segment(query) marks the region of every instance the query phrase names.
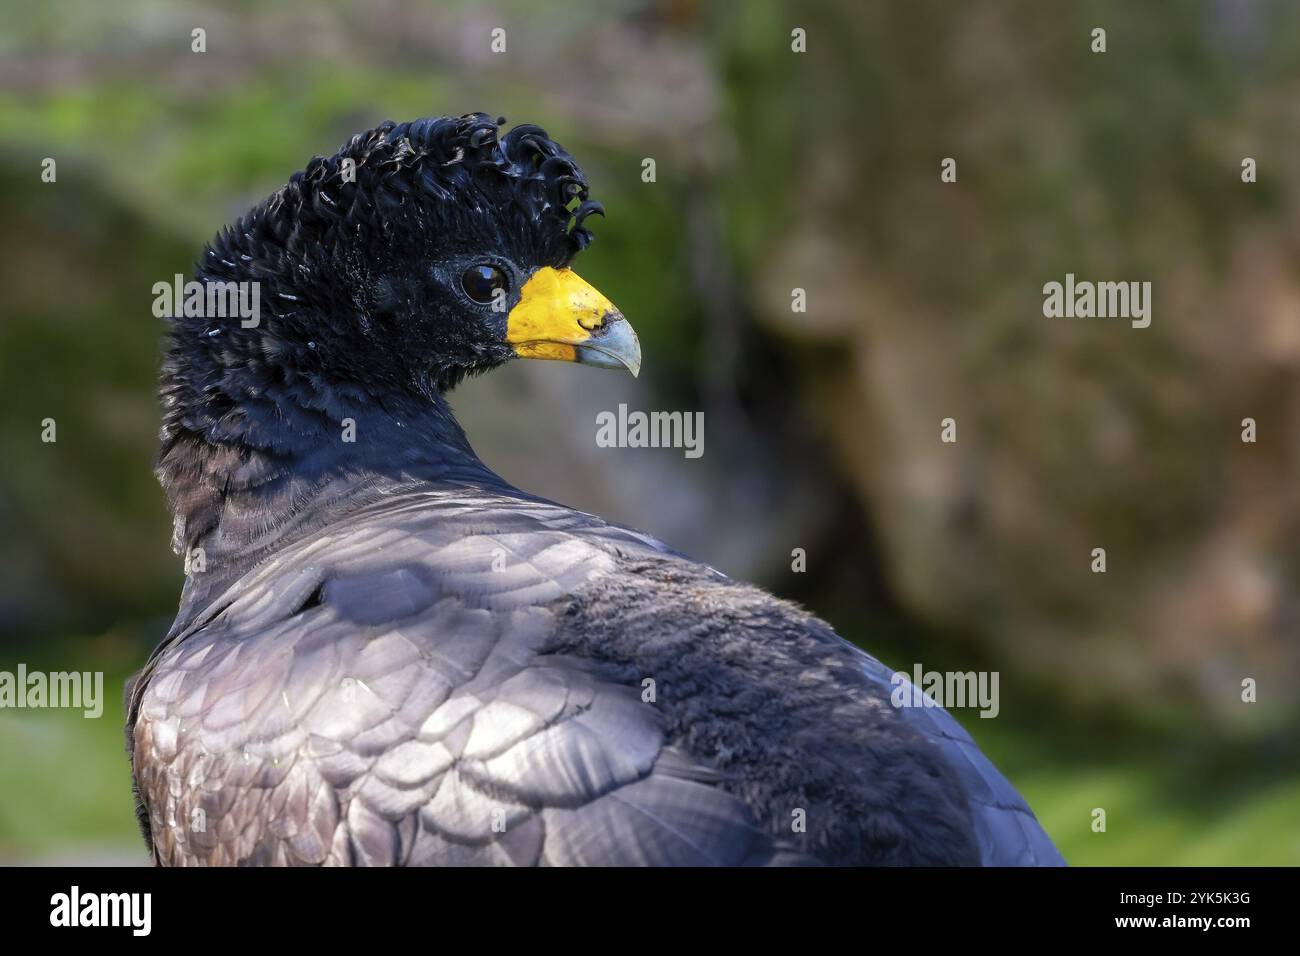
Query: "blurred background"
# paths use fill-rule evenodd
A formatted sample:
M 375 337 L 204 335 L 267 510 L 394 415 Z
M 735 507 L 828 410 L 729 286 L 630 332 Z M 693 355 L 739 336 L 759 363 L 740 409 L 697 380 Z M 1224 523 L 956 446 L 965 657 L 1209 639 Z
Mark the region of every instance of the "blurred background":
M 102 719 L 56 710 L 0 711 L 0 862 L 143 862 L 122 739 L 121 686 L 168 627 L 183 579 L 161 493 L 151 473 L 159 417 L 154 388 L 163 324 L 151 315 L 152 283 L 189 271 L 205 240 L 309 161 L 377 122 L 479 110 L 543 126 L 579 159 L 609 213 L 577 267 L 634 321 L 646 356 L 640 380 L 556 363 L 517 363 L 456 390 L 451 400 L 482 458 L 520 487 L 649 531 L 698 558 L 804 604 L 893 667 L 1000 672 L 1000 716 L 955 713 L 1024 794 L 1072 864 L 1298 864 L 1300 844 L 1300 5 L 1284 2 L 837 2 L 309 3 L 1 1 L 0 42 L 0 669 L 103 670 L 107 699 Z M 1152 281 L 1153 324 L 1043 318 L 1042 286 L 1070 272 L 1082 279 Z M 704 410 L 706 451 L 597 448 L 594 409 Z M 1107 53 L 1090 52 L 1092 28 L 1107 29 Z M 957 159 L 957 183 L 939 182 L 944 157 Z M 1258 183 L 1241 182 L 1242 158 L 1258 161 Z M 44 418 L 57 419 L 57 444 L 39 441 Z M 1094 547 L 1107 548 L 1107 573 L 1090 572 Z M 957 420 L 957 444 L 939 442 L 945 417 Z M 1241 442 L 1242 418 L 1257 420 L 1258 442 Z M 40 181 L 43 158 L 57 159 L 57 183 Z M 1242 703 L 1242 679 L 1257 680 L 1258 702 Z M 490 52 L 494 27 L 506 28 L 507 52 Z M 807 30 L 807 53 L 791 52 L 793 28 Z M 193 28 L 206 29 L 207 53 L 191 52 Z M 791 312 L 793 288 L 807 290 L 807 312 Z M 1093 808 L 1106 809 L 1107 832 L 1091 831 Z M 792 571 L 792 549 L 806 550 L 807 571 Z M 656 181 L 642 182 L 643 159 L 655 159 Z

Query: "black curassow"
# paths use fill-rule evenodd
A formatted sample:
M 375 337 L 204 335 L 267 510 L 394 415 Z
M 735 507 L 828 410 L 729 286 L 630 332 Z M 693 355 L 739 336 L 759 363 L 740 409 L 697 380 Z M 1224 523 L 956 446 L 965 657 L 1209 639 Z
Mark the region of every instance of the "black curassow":
M 128 737 L 142 829 L 158 864 L 409 865 L 1062 864 L 1027 805 L 944 709 L 891 704 L 892 671 L 802 610 L 680 555 L 651 537 L 529 495 L 509 485 L 477 459 L 443 396 L 462 379 L 522 356 L 639 371 L 641 346 L 627 319 L 569 267 L 591 238 L 584 221 L 600 210 L 577 163 L 541 129 L 473 114 L 377 126 L 306 169 L 210 242 L 194 276 L 199 283 L 258 282 L 261 310 L 256 323 L 182 314 L 172 320 L 161 385 L 164 418 L 159 468 L 189 572 L 175 624 L 128 691 Z

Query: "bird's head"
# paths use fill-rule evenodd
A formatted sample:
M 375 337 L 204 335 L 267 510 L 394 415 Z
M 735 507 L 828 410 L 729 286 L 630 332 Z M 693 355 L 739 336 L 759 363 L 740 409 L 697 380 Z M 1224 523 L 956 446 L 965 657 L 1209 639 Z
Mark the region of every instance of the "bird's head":
M 641 362 L 638 338 L 613 304 L 569 269 L 572 259 L 592 239 L 583 222 L 602 207 L 590 199 L 584 174 L 568 153 L 537 126 L 517 125 L 506 134 L 484 113 L 382 125 L 353 137 L 335 156 L 319 157 L 209 243 L 173 314 L 160 386 L 163 421 L 157 471 L 175 518 L 174 544 L 187 553 L 199 541 L 224 551 L 227 572 L 237 568 L 282 527 L 318 524 L 360 489 L 411 476 L 488 476 L 441 396 L 460 380 L 515 358 L 557 359 L 637 372 Z
M 570 269 L 571 260 L 592 239 L 583 222 L 603 208 L 589 197 L 584 174 L 568 153 L 537 126 L 519 125 L 504 133 L 485 113 L 383 125 L 354 137 L 334 156 L 315 158 L 288 184 L 223 232 L 205 250 L 198 276 L 204 282 L 258 281 L 260 319 L 254 329 L 229 320 L 214 332 L 211 320 L 182 324 L 175 332 L 198 337 L 187 357 L 227 368 L 266 369 L 274 383 L 381 399 L 399 395 L 425 397 L 514 358 L 556 359 L 639 372 L 641 354 L 636 334 L 612 303 Z

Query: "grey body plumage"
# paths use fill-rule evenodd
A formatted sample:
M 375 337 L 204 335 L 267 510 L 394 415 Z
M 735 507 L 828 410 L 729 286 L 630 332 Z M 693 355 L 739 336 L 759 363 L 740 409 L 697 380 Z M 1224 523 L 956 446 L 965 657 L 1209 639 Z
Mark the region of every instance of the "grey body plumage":
M 202 341 L 178 321 L 164 374 L 167 408 L 160 471 L 177 515 L 177 549 L 204 551 L 205 569 L 189 575 L 176 623 L 128 692 L 128 740 L 143 829 L 157 863 L 168 864 L 444 865 L 1053 864 L 1063 862 L 1021 798 L 943 709 L 892 706 L 890 670 L 793 605 L 731 580 L 647 536 L 517 491 L 477 461 L 441 395 L 460 376 L 499 364 L 511 355 L 475 335 L 506 335 L 485 312 L 482 327 L 455 327 L 459 364 L 433 351 L 433 379 L 406 369 L 395 355 L 373 383 L 356 382 L 295 347 L 311 326 L 273 316 L 251 348 Z M 484 117 L 431 121 L 362 134 L 349 147 L 383 180 L 361 178 L 359 189 L 390 190 L 395 170 L 408 169 L 436 203 L 453 201 L 456 190 L 425 175 L 433 162 L 496 146 Z M 558 268 L 589 239 L 579 225 L 546 242 L 504 237 L 495 249 L 522 272 Z M 581 171 L 556 147 L 533 144 L 541 157 L 528 201 L 554 208 L 547 184 L 559 180 L 590 213 Z M 320 256 L 293 228 L 257 232 L 257 215 L 243 225 L 261 249 L 288 235 L 271 260 L 287 276 L 291 244 Z M 439 327 L 387 314 L 434 350 Z M 342 446 L 333 437 L 340 417 L 353 417 L 362 440 Z M 363 281 L 392 290 L 394 257 Z M 354 345 L 391 331 L 367 319 Z M 351 201 L 383 214 L 390 203 L 362 193 Z M 464 249 L 426 249 L 435 261 L 454 260 Z M 513 208 L 499 214 L 501 229 L 522 219 Z M 333 315 L 334 339 L 354 334 Z M 619 360 L 632 367 L 621 325 Z M 533 216 L 538 229 L 566 225 Z M 528 293 L 511 288 L 516 309 Z

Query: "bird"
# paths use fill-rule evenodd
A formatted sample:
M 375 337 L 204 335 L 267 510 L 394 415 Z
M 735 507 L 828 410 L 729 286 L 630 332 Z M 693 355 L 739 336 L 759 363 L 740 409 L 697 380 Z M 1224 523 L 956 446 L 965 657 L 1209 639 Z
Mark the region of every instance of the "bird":
M 540 127 L 475 113 L 378 124 L 309 164 L 205 245 L 193 276 L 203 286 L 246 282 L 260 293 L 249 320 L 179 308 L 169 319 L 159 389 L 163 425 L 156 469 L 173 517 L 173 546 L 187 567 L 176 620 L 126 690 L 126 735 L 139 825 L 155 865 L 529 866 L 1062 865 L 1064 861 L 1026 803 L 951 715 L 919 692 L 899 706 L 893 671 L 802 608 L 685 556 L 652 536 L 546 500 L 508 484 L 476 456 L 446 397 L 460 381 L 518 359 L 561 361 L 639 374 L 642 348 L 628 318 L 572 268 L 593 237 L 589 217 L 606 214 L 575 159 Z

